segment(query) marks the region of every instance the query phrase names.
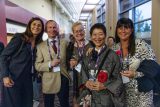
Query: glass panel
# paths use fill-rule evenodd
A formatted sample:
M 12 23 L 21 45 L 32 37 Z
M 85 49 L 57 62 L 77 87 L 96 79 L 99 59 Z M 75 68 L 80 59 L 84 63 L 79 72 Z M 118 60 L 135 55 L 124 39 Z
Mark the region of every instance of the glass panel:
M 151 4 L 152 6 L 151 2 L 152 1 L 148 2 L 135 8 L 135 22 L 136 22 L 149 18 L 151 18 Z
M 135 0 L 135 4 L 138 4 L 146 0 Z
M 103 25 L 106 26 L 105 22 L 103 22 Z
M 100 7 L 97 11 L 97 15 L 98 17 L 101 13 L 101 9 Z
M 106 4 L 102 5 L 102 13 L 105 12 L 106 8 L 105 5 Z
M 101 23 L 101 16 L 97 17 L 97 22 L 100 23 Z
M 132 19 L 132 10 L 130 10 L 126 12 L 122 14 L 121 13 L 121 17 L 123 17 Z
M 121 0 L 120 3 L 120 11 L 123 11 L 132 7 L 133 5 L 133 1 L 135 0 Z
M 148 40 L 152 39 L 151 38 L 151 20 L 147 20 L 149 21 L 143 21 L 145 22 L 135 24 L 135 29 L 136 37 L 138 38 L 142 38 Z
M 103 13 L 102 16 L 102 22 L 106 21 L 105 20 L 105 13 Z

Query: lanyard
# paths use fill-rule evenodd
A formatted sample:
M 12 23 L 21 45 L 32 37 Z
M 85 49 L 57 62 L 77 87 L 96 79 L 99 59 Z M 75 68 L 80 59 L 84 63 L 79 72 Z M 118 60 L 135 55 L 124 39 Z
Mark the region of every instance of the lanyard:
M 122 48 L 121 47 L 121 51 L 120 58 L 122 66 L 122 70 L 125 70 L 123 71 L 128 70 L 129 70 L 129 57 L 130 57 L 129 53 L 125 59 L 124 56 Z
M 77 47 L 78 53 L 80 58 L 82 58 L 84 51 L 85 43 L 83 41 L 82 47 L 79 46 L 77 42 L 75 43 L 77 43 Z
M 98 70 L 98 66 L 100 61 L 100 55 L 105 51 L 106 47 L 106 45 L 104 45 L 100 50 L 97 56 L 97 58 L 95 62 L 95 69 Z M 91 66 L 92 58 L 91 58 L 89 62 L 89 66 Z M 95 49 L 94 48 L 94 50 L 95 50 Z M 93 57 L 93 56 L 92 55 L 92 57 Z

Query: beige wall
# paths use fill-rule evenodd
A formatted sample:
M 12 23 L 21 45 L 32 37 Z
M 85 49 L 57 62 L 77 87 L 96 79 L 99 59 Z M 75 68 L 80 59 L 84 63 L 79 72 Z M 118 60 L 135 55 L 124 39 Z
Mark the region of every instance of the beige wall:
M 57 7 L 55 15 L 56 16 L 55 19 L 56 21 L 59 25 L 60 29 L 60 33 L 64 33 L 67 34 L 72 32 L 71 29 L 71 27 L 68 27 L 72 25 L 72 24 L 69 20 L 68 16 L 63 12 L 59 9 Z
M 106 0 L 106 21 L 107 35 L 110 36 L 114 36 L 115 32 L 115 27 L 117 22 L 118 16 L 118 0 Z
M 159 13 L 160 7 L 160 0 L 152 0 L 152 27 L 151 42 L 152 48 L 153 48 L 156 55 L 157 59 L 160 65 L 160 11 Z
M 53 18 L 52 5 L 51 0 L 9 0 L 9 1 L 14 3 L 27 10 L 32 12 L 33 13 L 42 17 L 48 20 Z
M 60 9 L 63 7 L 59 7 L 59 6 L 55 4 L 54 0 L 53 1 L 49 0 L 9 0 L 9 1 L 14 3 L 25 9 L 29 11 L 46 19 L 47 20 L 53 20 L 51 19 L 56 20 L 59 25 L 60 29 L 60 33 L 64 33 L 67 34 L 71 32 L 71 28 L 72 22 L 71 22 L 69 17 L 66 15 L 67 14 Z

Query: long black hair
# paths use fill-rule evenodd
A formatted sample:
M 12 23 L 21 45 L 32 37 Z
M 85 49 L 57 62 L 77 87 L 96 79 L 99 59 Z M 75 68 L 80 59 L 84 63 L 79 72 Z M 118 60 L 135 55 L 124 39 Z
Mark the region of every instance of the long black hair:
M 129 38 L 128 52 L 131 54 L 132 57 L 135 53 L 135 38 L 134 25 L 132 20 L 128 18 L 120 18 L 117 23 L 115 33 L 115 39 L 116 43 L 119 43 L 120 41 L 120 39 L 117 33 L 118 28 L 122 27 L 122 26 L 132 29 L 132 32 Z
M 30 38 L 33 37 L 33 33 L 31 31 L 31 26 L 32 22 L 36 21 L 36 20 L 40 21 L 42 25 L 42 29 L 38 36 L 36 38 L 35 44 L 37 44 L 41 42 L 42 41 L 42 37 L 44 32 L 44 24 L 42 20 L 38 17 L 34 17 L 30 19 L 27 25 L 26 29 L 24 33 L 24 38 L 26 41 Z

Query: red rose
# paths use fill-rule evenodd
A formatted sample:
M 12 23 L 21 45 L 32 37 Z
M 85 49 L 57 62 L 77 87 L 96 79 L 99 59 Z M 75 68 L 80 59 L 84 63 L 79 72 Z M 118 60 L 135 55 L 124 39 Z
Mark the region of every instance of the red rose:
M 121 50 L 116 50 L 116 54 L 119 56 L 121 54 Z
M 103 83 L 107 81 L 108 80 L 108 76 L 107 72 L 106 72 L 102 70 L 98 73 L 98 74 L 97 78 L 99 82 Z

